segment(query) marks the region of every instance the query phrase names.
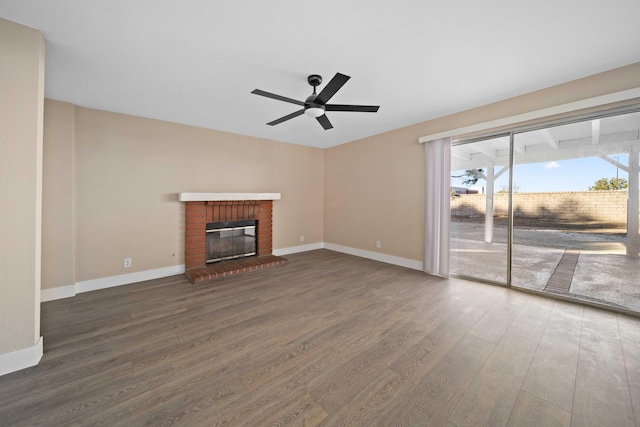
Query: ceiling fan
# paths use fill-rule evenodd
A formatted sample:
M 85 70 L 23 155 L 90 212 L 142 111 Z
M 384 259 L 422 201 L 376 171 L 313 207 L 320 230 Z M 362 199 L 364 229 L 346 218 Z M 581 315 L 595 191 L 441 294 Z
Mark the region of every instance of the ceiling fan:
M 315 118 L 322 126 L 326 130 L 333 128 L 333 126 L 325 114 L 325 112 L 334 111 L 361 112 L 377 112 L 380 106 L 349 105 L 339 104 L 326 104 L 335 94 L 351 77 L 340 73 L 337 73 L 322 90 L 317 95 L 316 87 L 320 85 L 322 81 L 322 77 L 316 74 L 308 76 L 307 81 L 313 88 L 313 92 L 304 102 L 290 98 L 256 89 L 250 93 L 298 105 L 304 108 L 268 123 L 267 124 L 273 126 L 301 115 L 306 114 Z

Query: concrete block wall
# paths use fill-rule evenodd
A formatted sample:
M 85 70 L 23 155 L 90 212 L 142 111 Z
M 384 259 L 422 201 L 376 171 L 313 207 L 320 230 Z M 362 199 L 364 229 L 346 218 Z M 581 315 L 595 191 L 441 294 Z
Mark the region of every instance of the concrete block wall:
M 605 223 L 626 225 L 628 191 L 614 190 L 610 191 L 554 192 L 514 193 L 514 218 L 532 218 L 551 219 L 600 221 Z M 486 204 L 485 195 L 481 194 L 464 194 L 451 197 L 451 207 L 452 217 L 484 217 Z M 508 193 L 494 193 L 494 216 L 506 216 L 508 211 Z

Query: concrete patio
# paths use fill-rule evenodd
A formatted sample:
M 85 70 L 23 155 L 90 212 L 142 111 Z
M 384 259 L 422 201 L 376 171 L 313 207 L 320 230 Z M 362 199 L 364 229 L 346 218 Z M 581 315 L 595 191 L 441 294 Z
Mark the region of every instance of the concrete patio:
M 522 228 L 514 227 L 514 243 L 512 263 L 512 286 L 559 294 L 582 300 L 590 301 L 640 312 L 640 259 L 626 257 L 625 235 L 618 230 L 596 228 L 563 230 L 526 227 Z M 484 243 L 484 224 L 472 222 L 451 222 L 451 272 L 497 282 L 506 283 L 507 226 L 495 225 L 493 243 Z M 573 253 L 576 258 L 575 262 L 570 259 Z

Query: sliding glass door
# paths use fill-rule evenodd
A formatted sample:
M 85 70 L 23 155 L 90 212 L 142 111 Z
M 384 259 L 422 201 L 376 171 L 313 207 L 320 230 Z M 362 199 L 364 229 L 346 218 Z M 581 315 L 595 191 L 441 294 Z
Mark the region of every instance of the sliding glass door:
M 451 245 L 450 272 L 457 275 L 507 285 L 508 230 L 508 196 L 509 176 L 508 172 L 509 158 L 509 135 L 455 145 L 451 149 Z
M 640 113 L 630 113 L 543 128 L 515 134 L 514 138 L 512 284 L 514 286 L 622 308 L 640 311 L 640 265 L 638 261 L 638 168 L 637 164 L 639 140 Z
M 500 135 L 453 144 L 451 155 L 451 274 L 599 304 L 640 312 L 639 207 L 640 113 L 627 108 L 627 112 L 612 112 L 562 124 L 515 129 Z

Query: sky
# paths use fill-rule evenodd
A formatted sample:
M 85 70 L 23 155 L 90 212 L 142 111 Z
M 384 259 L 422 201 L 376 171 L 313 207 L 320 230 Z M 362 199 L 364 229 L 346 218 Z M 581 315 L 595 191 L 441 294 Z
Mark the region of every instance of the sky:
M 514 184 L 518 192 L 550 192 L 585 191 L 600 178 L 615 178 L 617 172 L 619 178 L 628 179 L 628 174 L 621 169 L 617 170 L 615 166 L 598 157 L 552 161 L 537 163 L 531 163 L 514 166 Z M 508 188 L 509 174 L 506 172 L 496 180 L 494 187 L 495 192 Z M 628 156 L 624 154 L 608 156 L 624 165 L 628 165 Z M 459 178 L 451 178 L 451 185 L 455 187 L 465 187 Z M 473 187 L 482 187 L 486 186 L 485 180 L 480 179 Z M 451 175 L 459 175 L 461 171 L 452 171 Z M 496 168 L 497 173 L 501 168 Z

